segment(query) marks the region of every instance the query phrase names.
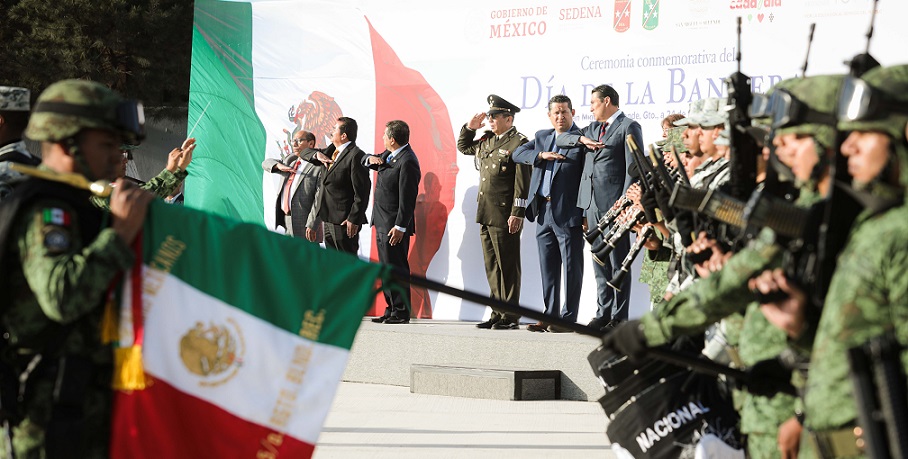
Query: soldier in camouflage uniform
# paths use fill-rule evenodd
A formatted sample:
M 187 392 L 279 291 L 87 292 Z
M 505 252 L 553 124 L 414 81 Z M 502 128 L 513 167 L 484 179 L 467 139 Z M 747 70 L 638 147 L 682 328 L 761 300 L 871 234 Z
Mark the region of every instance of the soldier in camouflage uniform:
M 893 332 L 903 346 L 908 342 L 908 237 L 908 208 L 905 203 L 905 187 L 908 182 L 908 64 L 870 70 L 858 80 L 844 82 L 838 129 L 851 132 L 840 149 L 847 158 L 854 189 L 866 207 L 852 225 L 846 246 L 841 252 L 818 324 L 807 321 L 805 311 L 805 294 L 786 280 L 781 272 L 764 273 L 758 280 L 760 290 L 767 292 L 779 289 L 791 295 L 787 301 L 762 306 L 763 310 L 770 322 L 785 330 L 801 349 L 811 349 L 811 362 L 805 396 L 805 432 L 801 443 L 810 442 L 821 457 L 860 457 L 864 455 L 855 436 L 857 409 L 852 392 L 846 351 L 884 333 Z
M 486 271 L 492 298 L 515 304 L 519 303 L 521 280 L 520 237 L 527 203 L 532 167 L 515 163 L 511 157 L 512 152 L 529 140 L 513 126 L 514 114 L 520 111 L 518 107 L 495 95 L 490 95 L 487 100 L 489 104 L 489 112 L 476 114 L 461 129 L 457 146 L 462 154 L 475 156 L 481 179 L 477 198 L 478 206 L 476 221 L 479 225 Z M 493 310 L 490 320 L 477 324 L 478 328 L 513 329 L 519 328 L 519 316 Z M 475 138 L 476 131 L 481 128 L 487 116 L 492 128 L 479 138 Z
M 10 428 L 11 446 L 18 458 L 62 457 L 107 458 L 110 431 L 112 346 L 101 342 L 100 327 L 108 293 L 118 276 L 134 262 L 130 245 L 142 227 L 149 202 L 153 195 L 122 179 L 116 181 L 108 213 L 89 203 L 89 192 L 56 182 L 32 178 L 21 183 L 0 207 L 0 278 L 4 282 L 0 304 L 0 324 L 4 329 L 0 361 L 0 399 L 3 405 L 4 425 Z M 126 135 L 141 135 L 141 107 L 96 82 L 67 80 L 50 85 L 38 99 L 25 135 L 42 142 L 42 170 L 81 174 L 90 180 L 115 180 L 121 159 L 120 147 Z
M 765 229 L 751 246 L 735 254 L 721 270 L 708 276 L 643 317 L 638 329 L 643 334 L 628 342 L 638 342 L 642 339 L 647 346 L 661 345 L 678 336 L 698 333 L 720 318 L 736 312 L 745 312 L 742 325 L 732 335 L 740 334 L 738 340 L 738 355 L 744 365 L 751 366 L 760 361 L 774 358 L 788 347 L 785 335 L 770 325 L 754 302 L 746 281 L 767 266 L 778 266 L 781 262 L 780 247 L 774 244 L 774 237 Z M 796 398 L 785 393 L 767 397 L 745 393 L 740 397 L 741 431 L 748 435 L 747 442 L 748 455 L 756 458 L 787 457 L 780 454 L 779 427 L 785 423 L 796 423 Z M 793 147 L 777 140 L 798 138 L 808 146 L 812 161 L 788 164 L 796 169 L 803 193 L 797 204 L 803 207 L 811 206 L 821 194 L 816 191 L 821 181 L 816 174 L 826 168 L 814 168 L 834 145 L 835 135 L 833 126 L 800 121 L 779 130 L 776 144 L 782 149 Z M 812 110 L 831 119 L 841 76 L 824 76 L 782 81 L 774 89 L 783 89 Z M 794 161 L 797 155 L 781 151 L 781 155 Z M 797 446 L 786 445 L 786 453 L 796 453 Z
M 22 175 L 10 169 L 9 164 L 16 163 L 34 166 L 40 163 L 40 159 L 31 154 L 28 150 L 23 139 L 23 134 L 29 118 L 30 106 L 30 93 L 27 89 L 18 87 L 0 86 L 0 200 L 11 192 L 14 184 L 24 179 Z

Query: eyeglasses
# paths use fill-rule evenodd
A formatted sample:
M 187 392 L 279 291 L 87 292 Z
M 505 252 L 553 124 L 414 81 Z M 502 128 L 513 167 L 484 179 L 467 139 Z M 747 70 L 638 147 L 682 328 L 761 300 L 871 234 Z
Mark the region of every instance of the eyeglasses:
M 296 138 L 292 140 L 292 144 L 295 145 L 297 145 L 305 143 L 312 141 L 313 140 L 308 139 L 304 139 Z

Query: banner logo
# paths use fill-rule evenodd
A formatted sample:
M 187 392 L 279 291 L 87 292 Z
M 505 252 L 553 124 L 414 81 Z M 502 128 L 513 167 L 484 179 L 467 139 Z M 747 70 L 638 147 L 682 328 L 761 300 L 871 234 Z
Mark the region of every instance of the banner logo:
M 615 31 L 620 33 L 627 31 L 630 27 L 630 10 L 631 0 L 615 0 L 614 7 L 614 23 L 613 27 Z
M 316 148 L 325 148 L 328 143 L 326 139 L 330 137 L 338 118 L 343 116 L 341 109 L 333 97 L 319 91 L 313 91 L 307 98 L 288 110 L 288 120 L 295 125 L 292 131 L 282 129 L 286 139 L 281 142 L 277 142 L 282 158 L 292 153 L 291 143 L 293 135 L 302 130 L 310 132 L 316 137 Z
M 203 379 L 198 383 L 202 386 L 215 386 L 225 383 L 234 377 L 242 364 L 242 358 L 245 351 L 245 343 L 240 328 L 234 319 L 228 319 L 228 325 L 220 325 L 212 323 L 207 327 L 201 322 L 197 322 L 195 326 L 182 336 L 180 342 L 180 357 L 187 370 Z
M 659 24 L 659 0 L 644 0 L 643 9 L 643 18 L 642 25 L 645 30 L 654 30 Z

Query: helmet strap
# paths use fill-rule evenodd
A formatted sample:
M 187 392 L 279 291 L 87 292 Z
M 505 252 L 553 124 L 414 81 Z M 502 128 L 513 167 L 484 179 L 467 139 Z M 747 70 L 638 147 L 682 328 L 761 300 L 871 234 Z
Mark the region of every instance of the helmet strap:
M 81 133 L 77 133 L 77 134 L 62 141 L 63 144 L 73 159 L 79 172 L 90 181 L 94 181 L 96 180 L 92 173 L 90 168 L 83 154 L 79 145 L 81 142 Z

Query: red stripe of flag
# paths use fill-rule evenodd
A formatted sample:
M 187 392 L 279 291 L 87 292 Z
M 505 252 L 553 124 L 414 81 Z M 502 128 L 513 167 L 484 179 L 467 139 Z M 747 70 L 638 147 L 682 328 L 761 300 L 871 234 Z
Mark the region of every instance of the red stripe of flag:
M 130 393 L 120 392 L 115 393 L 113 419 L 117 420 L 112 427 L 111 458 L 135 459 L 154 458 L 182 459 L 213 458 L 309 458 L 313 455 L 314 445 L 276 432 L 272 429 L 244 420 L 212 404 L 184 393 L 156 377 L 148 388 Z

